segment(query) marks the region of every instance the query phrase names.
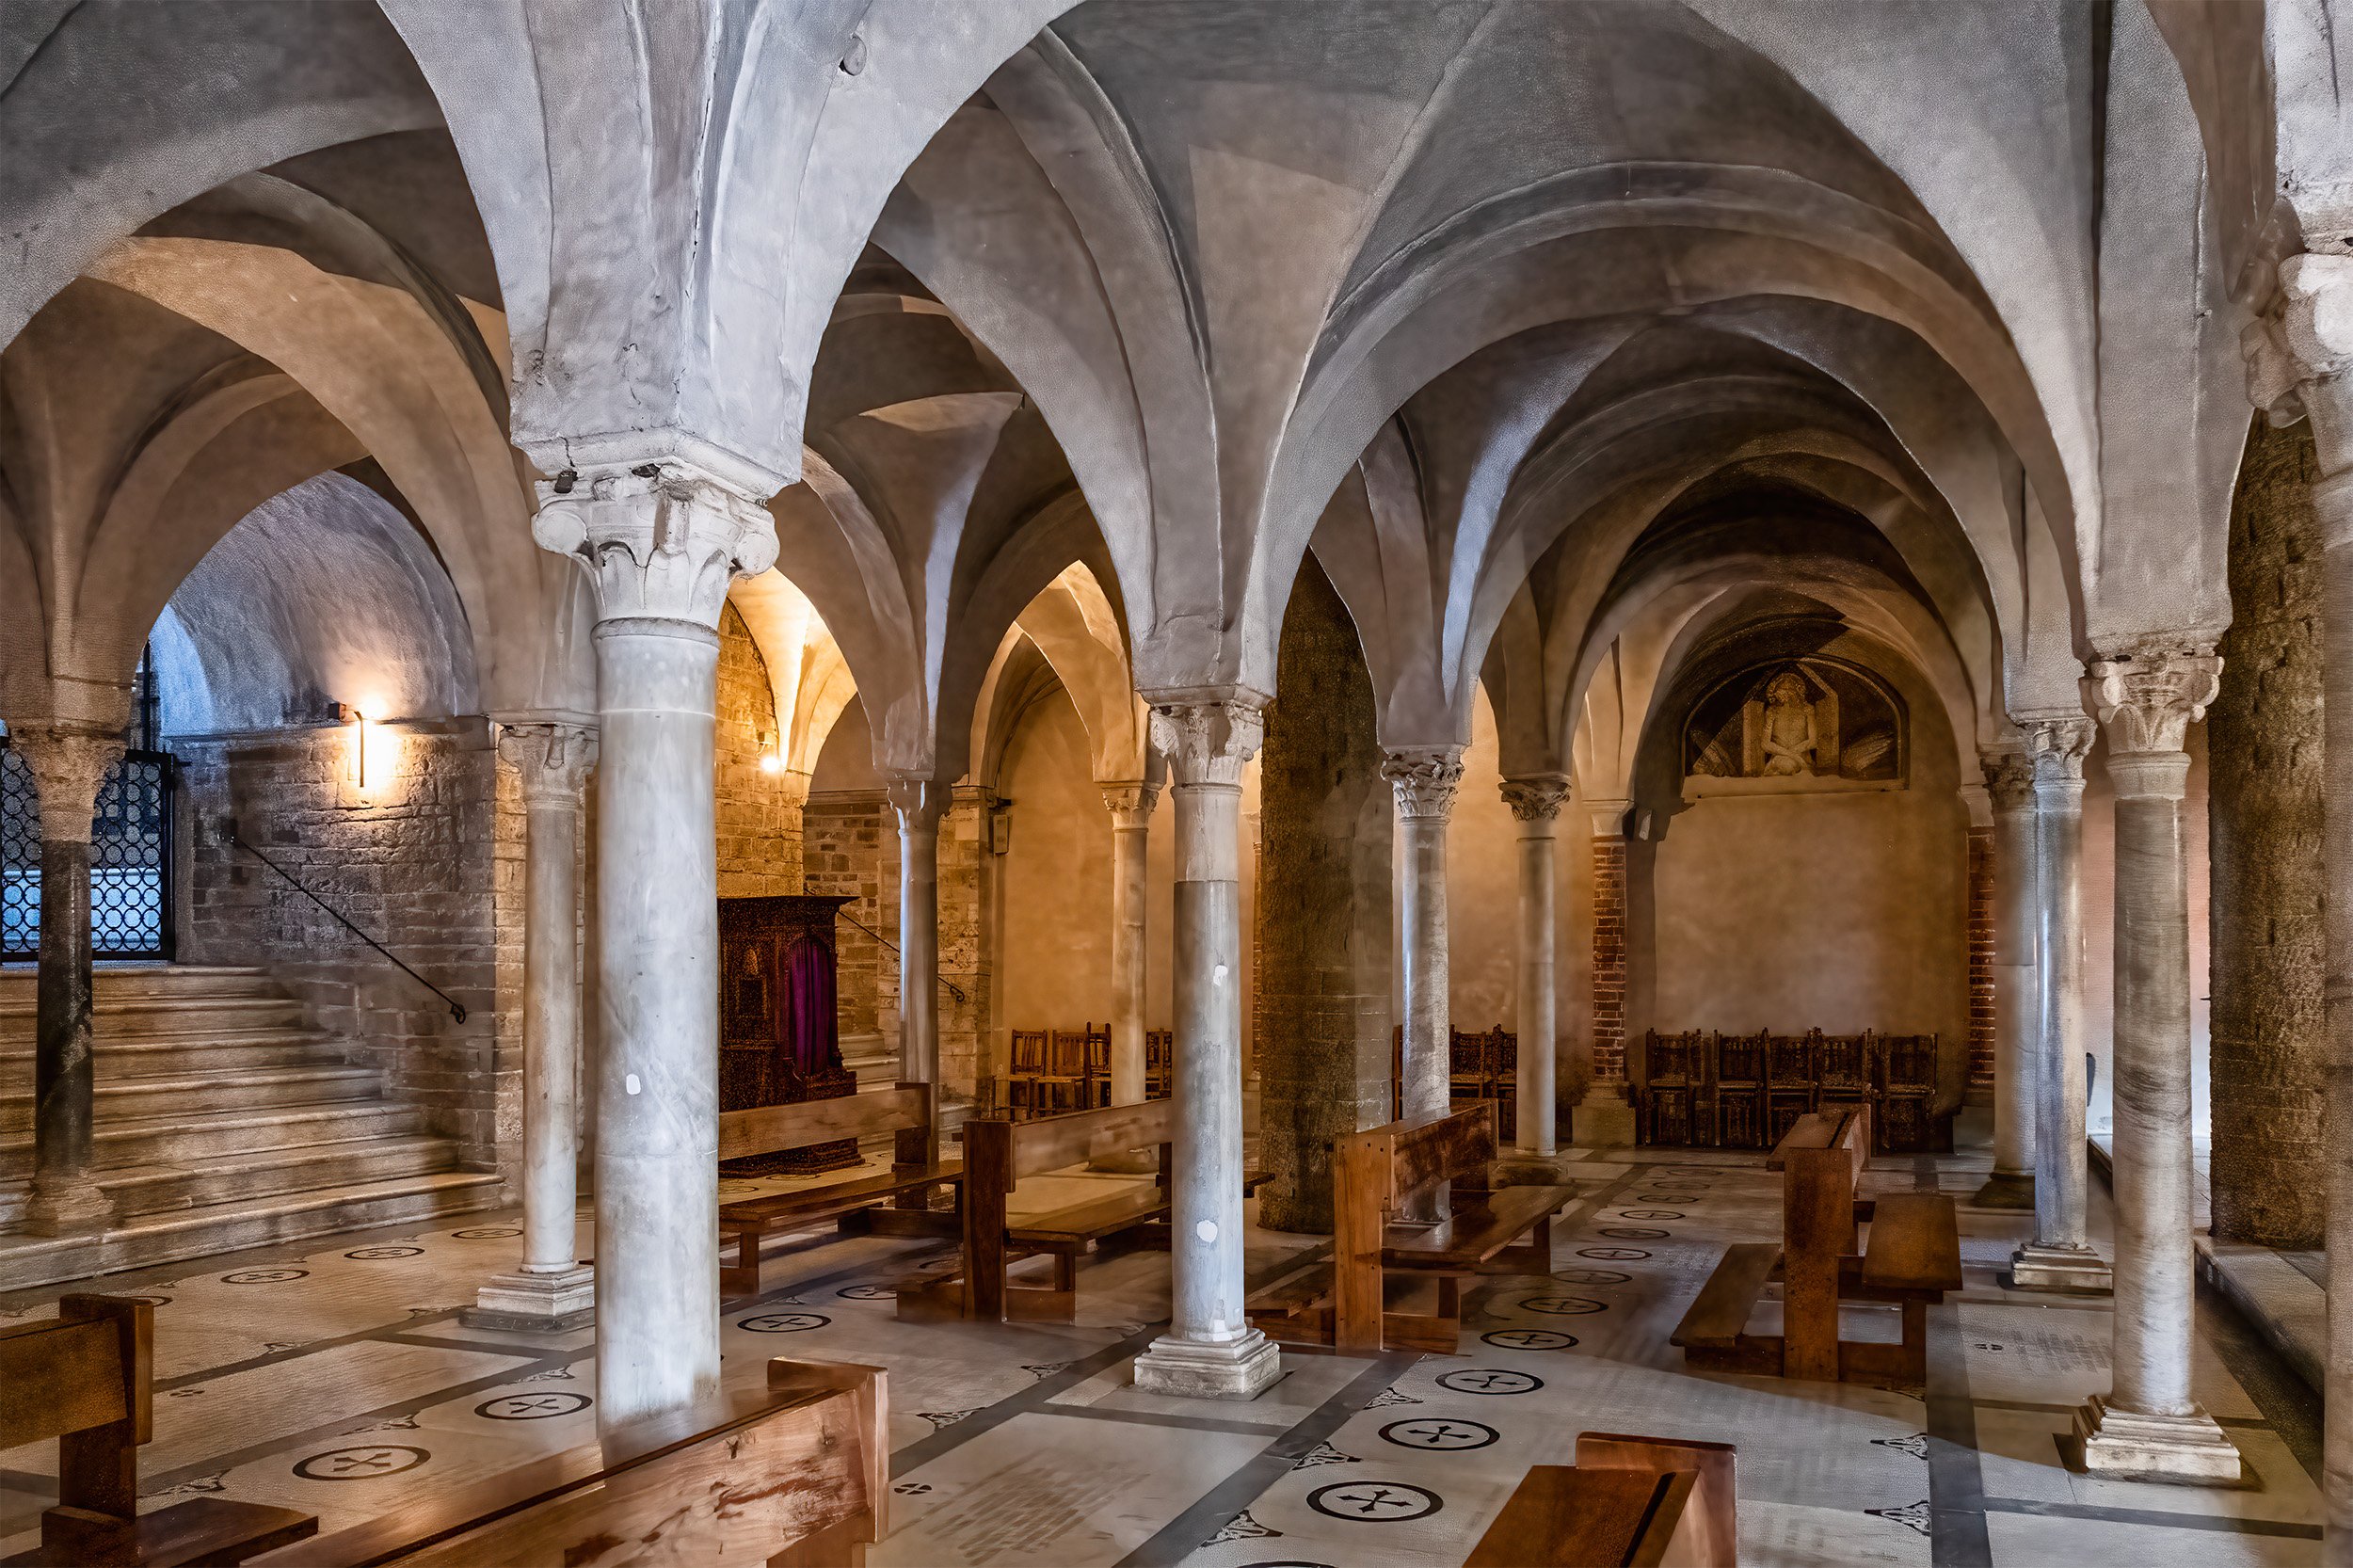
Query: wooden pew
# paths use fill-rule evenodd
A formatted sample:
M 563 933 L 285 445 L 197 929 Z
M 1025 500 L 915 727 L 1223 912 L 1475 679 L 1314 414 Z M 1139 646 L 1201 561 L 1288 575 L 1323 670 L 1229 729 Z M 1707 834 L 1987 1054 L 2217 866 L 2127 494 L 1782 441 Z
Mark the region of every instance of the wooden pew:
M 1465 1568 L 1737 1568 L 1735 1449 L 1729 1445 L 1591 1432 L 1577 1434 L 1575 1466 L 1534 1465 L 1465 1561 Z
M 152 1304 L 143 1301 L 77 1293 L 60 1298 L 58 1317 L 0 1329 L 0 1449 L 53 1439 L 59 1441 L 58 1503 L 41 1515 L 41 1545 L 4 1560 L 7 1564 L 117 1564 L 154 1568 L 198 1563 L 234 1563 L 315 1533 L 316 1517 L 287 1509 L 203 1496 L 142 1514 L 138 1511 L 137 1448 L 152 1439 Z
M 1961 1287 L 1957 1224 L 1951 1199 L 1941 1193 L 1893 1194 L 1875 1201 L 1856 1198 L 1856 1184 L 1870 1148 L 1869 1107 L 1859 1105 L 1801 1115 L 1767 1163 L 1784 1174 L 1784 1244 L 1737 1243 L 1730 1246 L 1672 1337 L 1694 1368 L 1916 1388 L 1926 1384 L 1926 1307 Z M 1899 1344 L 1842 1340 L 1838 1330 L 1841 1302 L 1887 1303 L 1901 1307 L 1902 1338 Z M 1749 1335 L 1747 1320 L 1777 1270 L 1783 1284 L 1783 1334 Z M 1868 1223 L 1869 1240 L 1859 1246 L 1860 1225 Z
M 964 1171 L 961 1160 L 934 1160 L 934 1088 L 928 1083 L 904 1082 L 887 1092 L 723 1112 L 719 1118 L 720 1160 L 890 1132 L 896 1141 L 891 1170 L 723 1204 L 719 1209 L 720 1235 L 737 1245 L 737 1262 L 721 1268 L 722 1293 L 732 1300 L 759 1293 L 760 1247 L 765 1237 L 832 1222 L 844 1232 L 929 1236 L 957 1234 L 959 1223 L 955 1215 L 931 1211 L 930 1195 L 939 1186 L 960 1191 Z
M 1113 1236 L 1142 1234 L 1153 1244 L 1166 1246 L 1171 1151 L 1178 1121 L 1173 1098 L 1013 1122 L 994 1119 L 968 1121 L 963 1130 L 966 1150 L 961 1256 L 940 1268 L 913 1275 L 898 1288 L 899 1316 L 914 1320 L 950 1315 L 990 1320 L 1070 1322 L 1075 1315 L 1076 1262 L 1095 1243 Z M 1101 1157 L 1156 1145 L 1160 1149 L 1160 1176 L 1149 1185 L 1138 1183 L 1056 1211 L 1010 1221 L 1010 1200 L 1021 1178 L 1064 1169 Z M 1053 1283 L 1048 1288 L 1012 1285 L 1005 1272 L 1014 1262 L 1041 1254 L 1054 1258 Z M 1245 1173 L 1244 1195 L 1265 1179 L 1262 1174 Z
M 681 1411 L 655 1416 L 261 1560 L 284 1568 L 475 1568 L 484 1564 L 564 1564 L 568 1568 L 616 1568 L 634 1563 L 765 1562 L 776 1568 L 856 1568 L 887 1529 L 889 1468 L 885 1376 L 878 1368 L 772 1360 L 765 1390 L 721 1392 Z
M 1301 1271 L 1253 1298 L 1250 1314 L 1264 1333 L 1285 1342 L 1353 1352 L 1409 1349 L 1452 1353 L 1460 1341 L 1460 1280 L 1481 1272 L 1548 1272 L 1550 1218 L 1577 1195 L 1574 1186 L 1516 1186 L 1487 1190 L 1488 1169 L 1496 1156 L 1496 1106 L 1484 1101 L 1447 1115 L 1390 1124 L 1334 1140 L 1335 1238 L 1333 1262 Z M 1456 1183 L 1452 1216 L 1435 1226 L 1397 1224 L 1394 1219 L 1412 1195 L 1446 1180 Z M 1435 1315 L 1386 1311 L 1387 1285 L 1398 1276 L 1434 1278 L 1438 1287 Z

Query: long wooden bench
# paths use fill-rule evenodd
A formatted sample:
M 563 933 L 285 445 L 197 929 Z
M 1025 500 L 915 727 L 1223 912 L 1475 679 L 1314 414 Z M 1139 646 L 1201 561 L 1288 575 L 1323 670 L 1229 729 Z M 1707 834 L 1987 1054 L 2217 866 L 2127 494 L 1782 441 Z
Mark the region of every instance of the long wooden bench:
M 1737 1568 L 1736 1450 L 1729 1445 L 1584 1432 L 1577 1437 L 1575 1466 L 1533 1466 L 1465 1562 L 1466 1568 Z
M 1483 1101 L 1445 1115 L 1398 1122 L 1334 1140 L 1335 1238 L 1332 1262 L 1300 1271 L 1253 1296 L 1249 1308 L 1254 1323 L 1278 1341 L 1351 1352 L 1414 1349 L 1451 1354 L 1459 1345 L 1461 1280 L 1481 1273 L 1546 1273 L 1550 1266 L 1550 1219 L 1577 1195 L 1574 1186 L 1536 1185 L 1489 1188 L 1489 1172 L 1496 1156 L 1496 1106 Z M 1396 1221 L 1413 1196 L 1444 1182 L 1452 1186 L 1453 1212 L 1434 1226 Z M 1438 1299 L 1434 1315 L 1387 1311 L 1389 1287 L 1416 1277 L 1435 1280 Z
M 1177 1124 L 1175 1100 L 1151 1101 L 1019 1121 L 992 1118 L 965 1123 L 965 1178 L 961 1255 L 950 1263 L 911 1276 L 898 1290 L 900 1316 L 914 1319 L 951 1315 L 989 1320 L 1070 1322 L 1075 1313 L 1077 1260 L 1099 1241 L 1125 1235 L 1161 1248 L 1167 1246 L 1170 1156 Z M 1151 1184 L 1137 1183 L 1050 1212 L 1010 1219 L 1010 1203 L 1021 1179 L 1152 1145 L 1160 1148 L 1160 1173 Z M 1053 1283 L 1045 1288 L 1013 1285 L 1006 1275 L 1011 1264 L 1040 1255 L 1053 1258 Z M 1245 1173 L 1244 1195 L 1264 1180 L 1263 1175 Z
M 767 1562 L 773 1568 L 857 1568 L 887 1529 L 889 1467 L 886 1382 L 879 1368 L 772 1360 L 765 1389 L 722 1391 L 682 1410 L 644 1420 L 260 1560 L 285 1568 L 475 1568 L 484 1564 L 563 1564 L 569 1568 L 622 1568 L 623 1564 Z
M 152 1437 L 152 1304 L 144 1301 L 77 1293 L 60 1299 L 58 1318 L 0 1328 L 0 1448 L 56 1439 L 59 1443 L 58 1503 L 41 1515 L 40 1546 L 7 1558 L 6 1564 L 116 1564 L 144 1568 L 235 1563 L 316 1533 L 316 1517 L 296 1511 L 214 1496 L 199 1496 L 145 1513 L 139 1512 L 137 1448 Z
M 958 1234 L 957 1215 L 931 1210 L 932 1194 L 941 1186 L 959 1192 L 965 1176 L 962 1160 L 934 1159 L 935 1091 L 929 1083 L 902 1082 L 890 1091 L 724 1112 L 719 1117 L 720 1160 L 888 1134 L 895 1138 L 894 1161 L 889 1170 L 724 1204 L 718 1208 L 721 1238 L 735 1244 L 736 1263 L 721 1267 L 722 1293 L 731 1300 L 759 1293 L 760 1248 L 766 1237 L 831 1223 L 846 1233 L 942 1236 Z
M 1949 1195 L 1902 1192 L 1872 1200 L 1856 1197 L 1856 1184 L 1870 1147 L 1868 1106 L 1801 1114 L 1778 1144 L 1767 1165 L 1784 1174 L 1783 1244 L 1731 1244 L 1672 1336 L 1691 1368 L 1904 1388 L 1926 1384 L 1926 1308 L 1961 1287 L 1957 1220 Z M 1847 1302 L 1892 1303 L 1901 1308 L 1901 1342 L 1845 1340 L 1840 1336 L 1840 1306 Z M 1783 1285 L 1783 1334 L 1751 1335 L 1746 1326 L 1756 1304 L 1776 1275 Z

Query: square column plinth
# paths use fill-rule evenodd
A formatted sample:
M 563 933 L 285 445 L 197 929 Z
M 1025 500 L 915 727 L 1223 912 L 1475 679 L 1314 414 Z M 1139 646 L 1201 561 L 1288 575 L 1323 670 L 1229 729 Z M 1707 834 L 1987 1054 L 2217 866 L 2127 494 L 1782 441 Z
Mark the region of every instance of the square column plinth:
M 1133 1384 L 1139 1390 L 1174 1397 L 1247 1400 L 1257 1396 L 1280 1377 L 1280 1355 L 1276 1344 L 1255 1328 L 1245 1336 L 1223 1345 L 1162 1336 L 1137 1356 L 1133 1365 Z
M 511 1272 L 494 1276 L 478 1288 L 476 1304 L 460 1315 L 468 1327 L 539 1332 L 562 1332 L 589 1325 L 595 1318 L 595 1270 L 589 1265 L 578 1265 L 559 1272 Z
M 2011 1267 L 2011 1288 L 2019 1289 L 2061 1290 L 2105 1293 L 2113 1290 L 2113 1272 L 2110 1264 L 2090 1247 L 2025 1243 L 2014 1251 Z
M 2095 1476 L 2148 1482 L 2233 1487 L 2246 1483 L 2240 1452 L 2217 1422 L 2201 1409 L 2184 1416 L 2144 1415 L 2112 1408 L 2102 1396 L 2094 1396 L 2074 1416 L 2075 1433 L 2083 1441 L 2085 1467 Z

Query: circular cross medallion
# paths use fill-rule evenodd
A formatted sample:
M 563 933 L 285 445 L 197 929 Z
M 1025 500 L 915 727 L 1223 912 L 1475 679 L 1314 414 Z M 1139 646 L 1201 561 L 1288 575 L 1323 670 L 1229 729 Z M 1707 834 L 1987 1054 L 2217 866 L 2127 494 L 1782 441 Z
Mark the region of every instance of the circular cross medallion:
M 1306 1500 L 1310 1508 L 1321 1513 L 1343 1520 L 1394 1522 L 1419 1519 L 1437 1512 L 1443 1504 L 1437 1494 L 1421 1487 L 1399 1482 L 1354 1481 L 1323 1486 L 1310 1493 Z
M 388 1246 L 362 1247 L 344 1255 L 346 1258 L 356 1260 L 380 1260 L 406 1257 L 421 1255 L 424 1249 L 415 1246 Z
M 1624 1247 L 1591 1247 L 1577 1250 L 1577 1256 L 1601 1261 L 1631 1261 L 1648 1259 L 1652 1255 L 1644 1250 Z
M 1576 1336 L 1556 1331 L 1534 1329 L 1507 1329 L 1488 1332 L 1482 1336 L 1482 1341 L 1497 1348 L 1530 1351 L 1564 1350 L 1576 1347 L 1579 1342 Z
M 1608 1310 L 1608 1304 L 1588 1298 L 1570 1296 L 1539 1296 L 1526 1299 L 1518 1304 L 1522 1309 L 1555 1316 L 1577 1316 L 1596 1314 Z
M 895 1300 L 896 1292 L 893 1288 L 875 1284 L 861 1284 L 840 1289 L 836 1294 L 841 1299 L 859 1301 Z
M 490 1419 L 506 1421 L 541 1419 L 573 1414 L 588 1408 L 594 1401 L 588 1395 L 568 1391 L 548 1391 L 504 1396 L 489 1400 L 475 1407 L 475 1414 Z
M 1671 1234 L 1667 1231 L 1654 1228 L 1625 1227 L 1619 1228 L 1602 1227 L 1597 1234 L 1616 1240 L 1650 1240 L 1665 1239 Z
M 1686 1216 L 1680 1211 L 1653 1208 L 1621 1210 L 1621 1217 L 1633 1220 L 1658 1221 L 1678 1220 Z
M 1592 1287 L 1618 1285 L 1630 1282 L 1631 1275 L 1618 1271 L 1588 1268 L 1572 1268 L 1553 1272 L 1551 1277 L 1563 1283 Z
M 299 1269 L 264 1269 L 236 1272 L 220 1276 L 220 1282 L 232 1285 L 250 1285 L 287 1282 L 306 1277 L 310 1271 Z
M 739 1320 L 737 1327 L 752 1332 L 769 1334 L 806 1331 L 828 1325 L 830 1319 L 823 1315 L 804 1312 L 757 1314 Z
M 502 1239 L 520 1236 L 523 1233 L 520 1227 L 491 1226 L 458 1230 L 451 1233 L 455 1239 L 471 1240 Z
M 311 1480 L 360 1480 L 401 1473 L 424 1464 L 432 1457 L 427 1449 L 405 1445 L 370 1445 L 331 1449 L 304 1458 L 293 1466 L 295 1475 Z
M 1392 1423 L 1380 1429 L 1380 1437 L 1398 1446 L 1428 1450 L 1453 1451 L 1484 1448 L 1498 1441 L 1497 1430 L 1479 1422 L 1441 1417 L 1418 1417 Z
M 1543 1387 L 1543 1380 L 1530 1374 L 1506 1368 L 1463 1368 L 1444 1374 L 1435 1379 L 1437 1385 L 1454 1392 L 1485 1396 L 1519 1395 Z

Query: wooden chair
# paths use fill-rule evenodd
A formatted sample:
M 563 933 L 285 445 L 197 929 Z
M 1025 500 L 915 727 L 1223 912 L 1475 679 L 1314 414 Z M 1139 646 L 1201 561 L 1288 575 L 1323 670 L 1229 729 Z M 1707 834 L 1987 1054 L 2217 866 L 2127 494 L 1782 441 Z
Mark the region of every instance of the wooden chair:
M 1111 1079 L 1111 1039 L 1109 1024 L 1097 1027 L 1090 1022 L 1084 1026 L 1084 1092 L 1082 1096 L 1082 1108 L 1095 1109 L 1112 1104 Z
M 1926 1307 L 1961 1287 L 1956 1215 L 1949 1195 L 1914 1192 L 1858 1201 L 1854 1190 L 1870 1146 L 1868 1107 L 1807 1113 L 1777 1146 L 1768 1167 L 1784 1171 L 1784 1243 L 1737 1243 L 1730 1246 L 1671 1338 L 1696 1368 L 1914 1388 L 1926 1385 Z M 1901 1343 L 1845 1341 L 1838 1336 L 1840 1302 L 1893 1303 L 1901 1308 Z M 1749 1335 L 1746 1322 L 1777 1268 L 1783 1276 L 1783 1334 Z M 1868 1244 L 1858 1248 L 1858 1224 L 1870 1224 Z
M 942 1185 L 959 1192 L 965 1173 L 961 1160 L 936 1158 L 934 1085 L 906 1081 L 887 1092 L 724 1112 L 719 1117 L 720 1160 L 802 1147 L 835 1140 L 893 1135 L 894 1161 L 890 1170 L 721 1205 L 718 1219 L 723 1246 L 731 1240 L 737 1248 L 737 1262 L 721 1270 L 722 1295 L 736 1300 L 759 1293 L 760 1249 L 766 1237 L 832 1223 L 844 1234 L 956 1235 L 961 1224 L 956 1214 L 931 1211 L 932 1193 Z
M 1016 1114 L 1037 1114 L 1041 1109 L 1039 1082 L 1046 1071 L 1048 1031 L 1013 1030 L 1009 1036 L 1009 1065 L 1006 1081 L 1005 1106 Z
M 1737 1568 L 1736 1452 L 1731 1445 L 1583 1432 L 1577 1437 L 1575 1466 L 1545 1465 L 1532 1467 L 1466 1560 L 1465 1568 L 1627 1568 L 1672 1564 L 1681 1568 Z
M 1047 1046 L 1045 1069 L 1037 1080 L 1044 1112 L 1057 1114 L 1087 1109 L 1088 1075 L 1088 1036 L 1083 1031 L 1051 1030 Z
M 1777 1144 L 1801 1115 L 1815 1111 L 1817 1093 L 1817 1045 L 1820 1032 L 1811 1030 L 1804 1035 L 1768 1034 L 1765 1041 L 1766 1133 L 1769 1142 Z
M 76 1293 L 60 1298 L 57 1318 L 0 1328 L 0 1450 L 55 1438 L 58 1443 L 58 1504 L 42 1512 L 40 1546 L 6 1559 L 6 1564 L 118 1564 L 141 1568 L 236 1563 L 316 1533 L 316 1517 L 295 1511 L 214 1496 L 199 1496 L 145 1513 L 138 1512 L 138 1447 L 151 1440 L 152 1424 L 152 1305 L 145 1301 Z
M 434 1494 L 263 1560 L 289 1568 L 473 1568 L 485 1564 L 765 1562 L 772 1568 L 856 1568 L 887 1530 L 890 1484 L 886 1377 L 877 1367 L 771 1360 L 765 1388 L 718 1390 L 680 1410 L 639 1421 L 452 1490 Z
M 1881 1075 L 1874 1128 L 1879 1140 L 1879 1153 L 1929 1153 L 1949 1144 L 1949 1119 L 1940 1130 L 1934 1113 L 1937 1063 L 1937 1035 L 1876 1036 L 1874 1057 Z
M 1412 1349 L 1452 1354 L 1459 1345 L 1461 1279 L 1483 1272 L 1544 1273 L 1550 1269 L 1549 1220 L 1577 1194 L 1574 1186 L 1516 1186 L 1487 1190 L 1485 1181 L 1496 1152 L 1494 1106 L 1482 1101 L 1442 1117 L 1397 1123 L 1334 1140 L 1335 1232 L 1332 1261 L 1296 1272 L 1251 1298 L 1248 1314 L 1269 1336 L 1295 1344 L 1328 1346 L 1344 1352 Z M 1456 1183 L 1452 1217 L 1435 1226 L 1391 1224 L 1412 1195 L 1445 1180 Z M 1388 1311 L 1385 1287 L 1393 1279 L 1434 1278 L 1438 1299 L 1435 1315 Z
M 1645 1034 L 1643 1045 L 1644 1083 L 1641 1092 L 1642 1127 L 1647 1144 L 1678 1147 L 1693 1144 L 1693 1099 L 1700 1082 L 1699 1061 L 1704 1039 L 1695 1031 L 1666 1037 L 1652 1030 Z
M 1173 1031 L 1163 1029 L 1145 1031 L 1146 1091 L 1148 1099 L 1167 1097 L 1173 1093 Z
M 1719 1146 L 1730 1148 L 1763 1148 L 1771 1146 L 1765 1135 L 1764 1099 L 1766 1077 L 1765 1049 L 1766 1033 L 1742 1036 L 1725 1035 L 1718 1037 L 1715 1073 L 1712 1082 Z
M 1862 1106 L 1876 1107 L 1878 1074 L 1873 1065 L 1870 1035 L 1866 1032 L 1859 1035 L 1823 1035 L 1818 1043 L 1819 1091 L 1817 1109 L 1824 1112 Z

